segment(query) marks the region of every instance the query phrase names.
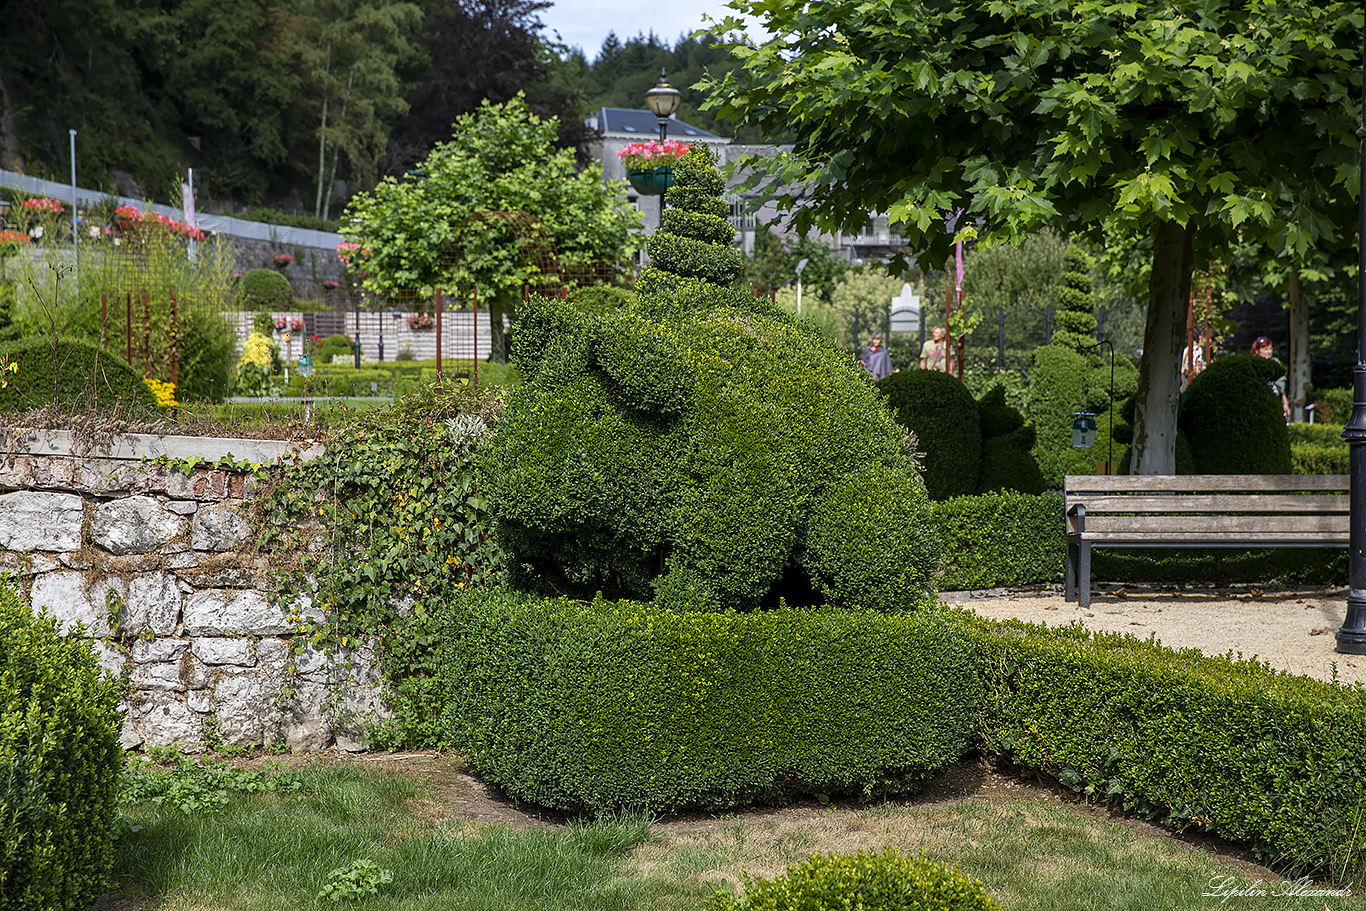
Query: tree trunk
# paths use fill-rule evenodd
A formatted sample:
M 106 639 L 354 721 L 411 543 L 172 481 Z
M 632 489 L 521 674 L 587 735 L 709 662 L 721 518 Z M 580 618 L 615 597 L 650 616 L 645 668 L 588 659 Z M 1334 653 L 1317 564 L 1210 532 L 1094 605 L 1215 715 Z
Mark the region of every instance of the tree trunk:
M 1311 382 L 1310 342 L 1309 335 L 1310 325 L 1308 309 L 1303 299 L 1301 282 L 1297 271 L 1291 271 L 1288 284 L 1289 312 L 1289 340 L 1287 390 L 1291 420 L 1298 422 L 1305 420 L 1304 410 L 1307 400 Z
M 327 54 L 324 75 L 324 95 L 321 114 L 321 122 L 318 135 L 319 139 L 319 153 L 318 182 L 315 206 L 315 218 L 320 216 L 322 207 L 325 166 L 326 135 L 328 111 L 328 104 L 330 96 L 330 63 L 331 41 L 329 37 L 327 45 Z
M 516 297 L 504 294 L 496 294 L 489 299 L 488 308 L 490 323 L 490 363 L 506 364 L 508 360 L 507 334 L 504 328 L 504 319 L 515 317 Z
M 1138 391 L 1136 397 L 1130 472 L 1137 475 L 1176 474 L 1175 456 L 1180 385 L 1180 359 L 1193 267 L 1194 223 L 1184 226 L 1164 220 L 1156 225 L 1153 264 L 1150 280 L 1149 299 Z

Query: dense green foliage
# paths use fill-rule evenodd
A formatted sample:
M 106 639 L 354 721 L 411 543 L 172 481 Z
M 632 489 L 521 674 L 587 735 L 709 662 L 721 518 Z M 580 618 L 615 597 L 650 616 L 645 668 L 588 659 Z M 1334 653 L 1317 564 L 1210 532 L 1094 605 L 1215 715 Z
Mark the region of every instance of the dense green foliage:
M 55 403 L 69 405 L 94 403 L 101 409 L 126 409 L 154 408 L 155 401 L 143 378 L 118 355 L 82 340 L 62 338 L 55 342 L 47 336 L 27 336 L 12 342 L 0 344 L 0 355 L 7 355 L 10 362 L 18 364 L 18 373 L 8 374 L 8 387 L 0 390 L 0 411 L 22 411 Z
M 1037 432 L 1033 453 L 1044 478 L 1051 488 L 1061 489 L 1064 476 L 1068 474 L 1092 474 L 1095 455 L 1072 448 L 1073 413 L 1087 410 L 1087 379 L 1090 367 L 1085 356 L 1070 348 L 1054 345 L 1041 347 L 1035 350 L 1026 412 Z M 1098 432 L 1097 439 L 1102 441 L 1105 437 Z
M 1182 397 L 1180 426 L 1189 443 L 1197 474 L 1287 474 L 1291 472 L 1291 451 L 1289 435 L 1279 398 L 1267 385 L 1284 374 L 1284 367 L 1277 361 L 1238 353 L 1218 359 L 1193 380 Z
M 478 773 L 516 799 L 566 811 L 602 812 L 622 808 L 667 812 L 689 807 L 721 808 L 816 794 L 883 794 L 911 790 L 965 752 L 977 695 L 965 642 L 937 611 L 892 615 L 855 611 L 785 609 L 744 614 L 708 612 L 700 602 L 678 612 L 641 603 L 529 598 L 506 590 L 480 590 L 416 616 L 402 638 L 443 643 L 410 686 L 409 718 L 442 720 L 446 741 L 463 750 Z
M 352 341 L 345 334 L 334 334 L 323 339 L 320 344 L 317 356 L 314 358 L 316 367 L 335 363 L 334 359 L 339 356 L 346 358 L 353 356 L 354 348 Z
M 743 894 L 739 899 L 725 892 L 718 892 L 705 904 L 705 911 L 843 911 L 850 908 L 875 909 L 882 911 L 1000 911 L 1000 905 L 987 893 L 979 881 L 947 866 L 922 857 L 908 857 L 888 848 L 880 854 L 869 851 L 850 856 L 812 855 L 806 860 L 788 867 L 785 874 L 771 881 L 745 877 Z
M 290 308 L 293 298 L 292 288 L 287 278 L 278 270 L 266 268 L 255 268 L 245 273 L 238 282 L 239 299 L 242 307 L 249 309 L 269 310 L 286 310 Z
M 1292 874 L 1321 872 L 1351 856 L 1358 863 L 1364 852 L 1358 836 L 1366 783 L 1366 693 L 1273 671 L 1258 662 L 1206 657 L 1194 650 L 1174 651 L 1124 635 L 1089 634 L 1077 626 L 1049 630 L 1017 622 L 993 623 L 963 615 L 971 627 L 983 689 L 980 747 L 1024 769 L 1044 772 L 1075 791 L 1171 826 L 1196 828 L 1250 845 L 1260 856 Z
M 982 445 L 977 403 L 965 386 L 950 374 L 928 370 L 905 370 L 877 382 L 878 389 L 886 395 L 888 403 L 899 423 L 913 432 L 923 454 L 925 485 L 932 499 L 938 500 L 976 492 Z
M 1061 577 L 1065 552 L 1065 530 L 1062 498 L 1057 493 L 1040 496 L 1013 491 L 958 497 L 933 504 L 932 519 L 944 544 L 936 585 L 940 590 L 955 591 L 1056 582 Z
M 63 636 L 56 622 L 45 616 L 36 617 L 12 588 L 0 583 L 0 767 L 5 770 L 0 781 L 0 904 L 9 911 L 85 911 L 104 890 L 112 859 L 118 780 L 123 758 L 119 740 L 122 723 L 117 682 L 104 677 L 87 639 Z
M 1348 474 L 1350 469 L 1350 452 L 1348 444 L 1342 438 L 1343 424 L 1315 424 L 1293 423 L 1288 426 L 1291 451 L 1292 474 Z
M 976 491 L 982 493 L 1005 490 L 1013 490 L 1031 494 L 1041 494 L 1048 486 L 1032 453 L 1037 436 L 1033 425 L 1025 426 L 1025 417 L 1007 402 L 1004 387 L 1000 385 L 989 388 L 978 401 L 978 414 L 983 442 Z

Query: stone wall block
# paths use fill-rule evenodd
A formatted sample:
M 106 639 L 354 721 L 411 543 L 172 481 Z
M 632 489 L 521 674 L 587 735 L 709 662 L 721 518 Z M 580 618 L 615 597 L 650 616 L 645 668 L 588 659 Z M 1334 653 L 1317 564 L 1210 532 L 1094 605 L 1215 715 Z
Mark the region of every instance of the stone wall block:
M 273 709 L 279 698 L 283 682 L 282 675 L 263 674 L 256 669 L 225 673 L 217 680 L 214 689 L 214 710 L 216 715 L 218 735 L 225 744 L 236 746 L 264 745 L 275 740 L 279 726 Z
M 121 618 L 122 633 L 126 635 L 137 635 L 148 630 L 159 636 L 169 636 L 175 633 L 179 622 L 184 599 L 175 577 L 169 573 L 160 572 L 134 576 L 129 584 Z
M 211 692 L 206 689 L 193 689 L 187 691 L 185 695 L 186 705 L 190 710 L 202 714 L 206 714 L 212 711 L 212 707 Z
M 373 652 L 369 647 L 340 653 L 337 661 L 346 672 L 336 693 L 339 698 L 338 713 L 334 731 L 337 748 L 349 752 L 369 750 L 366 726 L 393 719 L 394 714 L 384 699 L 384 686 L 380 672 L 373 658 Z
M 103 639 L 96 639 L 91 641 L 93 649 L 104 671 L 116 677 L 120 676 L 129 659 L 129 655 Z
M 179 662 L 181 657 L 190 646 L 188 641 L 181 639 L 155 639 L 151 640 L 137 640 L 133 642 L 130 652 L 132 660 L 137 664 L 160 662 Z
M 173 693 L 154 693 L 147 696 L 136 713 L 130 712 L 129 717 L 134 729 L 133 736 L 137 737 L 142 745 L 150 748 L 175 746 L 185 750 L 197 752 L 204 750 L 203 733 L 203 717 L 194 712 Z
M 32 482 L 35 486 L 63 488 L 69 489 L 73 487 L 76 463 L 74 460 L 63 458 L 40 457 L 34 460 L 32 467 L 33 475 Z
M 184 610 L 184 634 L 191 637 L 248 635 L 269 636 L 280 635 L 290 631 L 290 625 L 284 611 L 269 604 L 265 596 L 258 591 L 239 591 L 205 590 L 192 595 L 186 600 Z
M 249 522 L 241 507 L 224 501 L 198 509 L 193 518 L 191 529 L 191 547 L 197 551 L 223 552 L 237 549 L 248 540 L 251 531 Z
M 210 637 L 194 639 L 193 649 L 194 655 L 206 665 L 213 666 L 229 665 L 247 667 L 255 665 L 256 659 L 250 640 Z
M 135 691 L 154 692 L 182 692 L 187 689 L 181 678 L 181 665 L 179 661 L 170 662 L 152 662 L 134 665 L 131 675 L 131 686 Z
M 170 500 L 165 505 L 167 509 L 179 515 L 192 515 L 198 510 L 198 502 L 191 500 Z
M 32 459 L 27 456 L 11 456 L 0 459 L 0 489 L 8 488 L 15 489 L 27 487 L 32 482 Z
M 185 531 L 186 519 L 165 509 L 159 501 L 149 496 L 135 496 L 102 503 L 96 507 L 91 533 L 98 545 L 116 555 L 145 554 L 155 552 Z
M 328 718 L 329 691 L 325 683 L 303 682 L 296 687 L 293 697 L 284 705 L 281 718 L 282 733 L 289 748 L 295 752 L 313 752 L 325 748 L 333 739 L 333 727 Z
M 84 575 L 78 572 L 64 571 L 50 573 L 35 577 L 30 593 L 31 602 L 36 609 L 46 608 L 59 622 L 63 631 L 70 631 L 78 622 L 84 624 L 88 635 L 99 637 L 109 636 L 112 632 L 109 625 L 109 593 L 113 592 L 120 597 L 125 596 L 125 581 L 117 577 L 107 578 L 87 585 Z
M 326 682 L 332 674 L 333 667 L 331 659 L 325 651 L 315 647 L 310 643 L 304 646 L 304 650 L 295 657 L 295 670 L 305 680 L 320 683 Z
M 0 495 L 0 550 L 73 552 L 80 548 L 84 511 L 83 501 L 79 495 L 36 491 L 21 491 Z

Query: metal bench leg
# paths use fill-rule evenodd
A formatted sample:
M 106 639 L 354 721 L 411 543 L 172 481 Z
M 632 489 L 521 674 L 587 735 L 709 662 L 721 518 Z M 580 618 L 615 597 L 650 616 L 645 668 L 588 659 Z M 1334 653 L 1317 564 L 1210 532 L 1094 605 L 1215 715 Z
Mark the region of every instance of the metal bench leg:
M 1080 608 L 1089 608 L 1091 595 L 1091 544 L 1082 541 L 1079 546 L 1079 559 L 1077 589 L 1078 601 Z
M 1066 551 L 1064 573 L 1064 593 L 1066 602 L 1073 602 L 1076 598 L 1077 582 L 1076 578 L 1077 570 L 1076 562 L 1078 557 L 1078 546 L 1069 538 L 1066 544 Z

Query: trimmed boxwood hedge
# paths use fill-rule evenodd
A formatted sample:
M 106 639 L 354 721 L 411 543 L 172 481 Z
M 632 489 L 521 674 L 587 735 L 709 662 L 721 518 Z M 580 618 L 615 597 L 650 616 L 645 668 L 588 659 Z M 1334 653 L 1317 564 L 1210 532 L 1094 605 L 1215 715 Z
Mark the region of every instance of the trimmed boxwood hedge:
M 397 688 L 414 718 L 442 713 L 446 741 L 465 752 L 473 769 L 517 800 L 566 811 L 599 812 L 622 808 L 664 813 L 689 807 L 722 808 L 815 794 L 881 794 L 908 791 L 957 760 L 968 748 L 977 692 L 967 640 L 956 632 L 957 620 L 939 610 L 893 615 L 852 611 L 783 609 L 753 613 L 678 612 L 640 603 L 528 598 L 506 590 L 482 590 L 414 619 L 402 640 L 441 642 L 435 665 Z
M 54 343 L 48 336 L 28 336 L 12 342 L 0 344 L 0 356 L 7 355 L 19 368 L 17 373 L 7 374 L 8 387 L 0 390 L 0 411 L 20 411 L 52 404 L 54 400 L 54 364 L 56 368 L 56 398 L 61 404 L 90 403 L 92 397 L 100 408 L 124 407 L 155 409 L 155 399 L 141 376 L 120 356 L 83 340 L 64 338 Z
M 1179 425 L 1187 438 L 1197 474 L 1289 474 L 1292 468 L 1289 435 L 1279 399 L 1267 385 L 1286 372 L 1280 362 L 1239 353 L 1216 360 L 1197 376 L 1182 395 Z
M 925 485 L 932 500 L 940 500 L 976 492 L 981 457 L 982 441 L 977 402 L 965 385 L 950 374 L 929 370 L 906 370 L 878 381 L 877 387 L 885 395 L 898 423 L 913 432 L 923 455 Z
M 939 590 L 952 591 L 1056 582 L 1061 579 L 1065 553 L 1065 534 L 1062 496 L 1058 494 L 1032 495 L 1013 490 L 998 493 L 955 498 L 933 504 L 932 518 L 944 546 L 937 583 Z
M 979 748 L 1024 770 L 1046 773 L 1074 791 L 1173 827 L 1201 829 L 1248 845 L 1261 857 L 1291 875 L 1359 868 L 1366 855 L 1360 835 L 1366 790 L 1366 692 L 1274 671 L 1257 662 L 1207 657 L 1195 650 L 1174 651 L 1127 635 L 1088 633 L 1077 625 L 1050 629 L 1016 621 L 992 622 L 963 611 L 966 628 L 974 642 L 982 688 Z
M 119 741 L 122 723 L 117 682 L 104 677 L 87 639 L 63 636 L 52 618 L 35 616 L 12 589 L 0 583 L 0 771 L 0 905 L 8 911 L 85 911 L 105 888 L 112 861 L 118 782 L 123 756 Z
M 745 875 L 743 896 L 736 897 L 720 890 L 704 904 L 704 911 L 842 911 L 849 908 L 882 911 L 1000 911 L 1000 905 L 989 895 L 979 881 L 947 865 L 926 858 L 905 856 L 888 847 L 881 854 L 870 851 L 851 855 L 814 855 L 788 867 L 785 874 L 773 880 L 753 879 Z

